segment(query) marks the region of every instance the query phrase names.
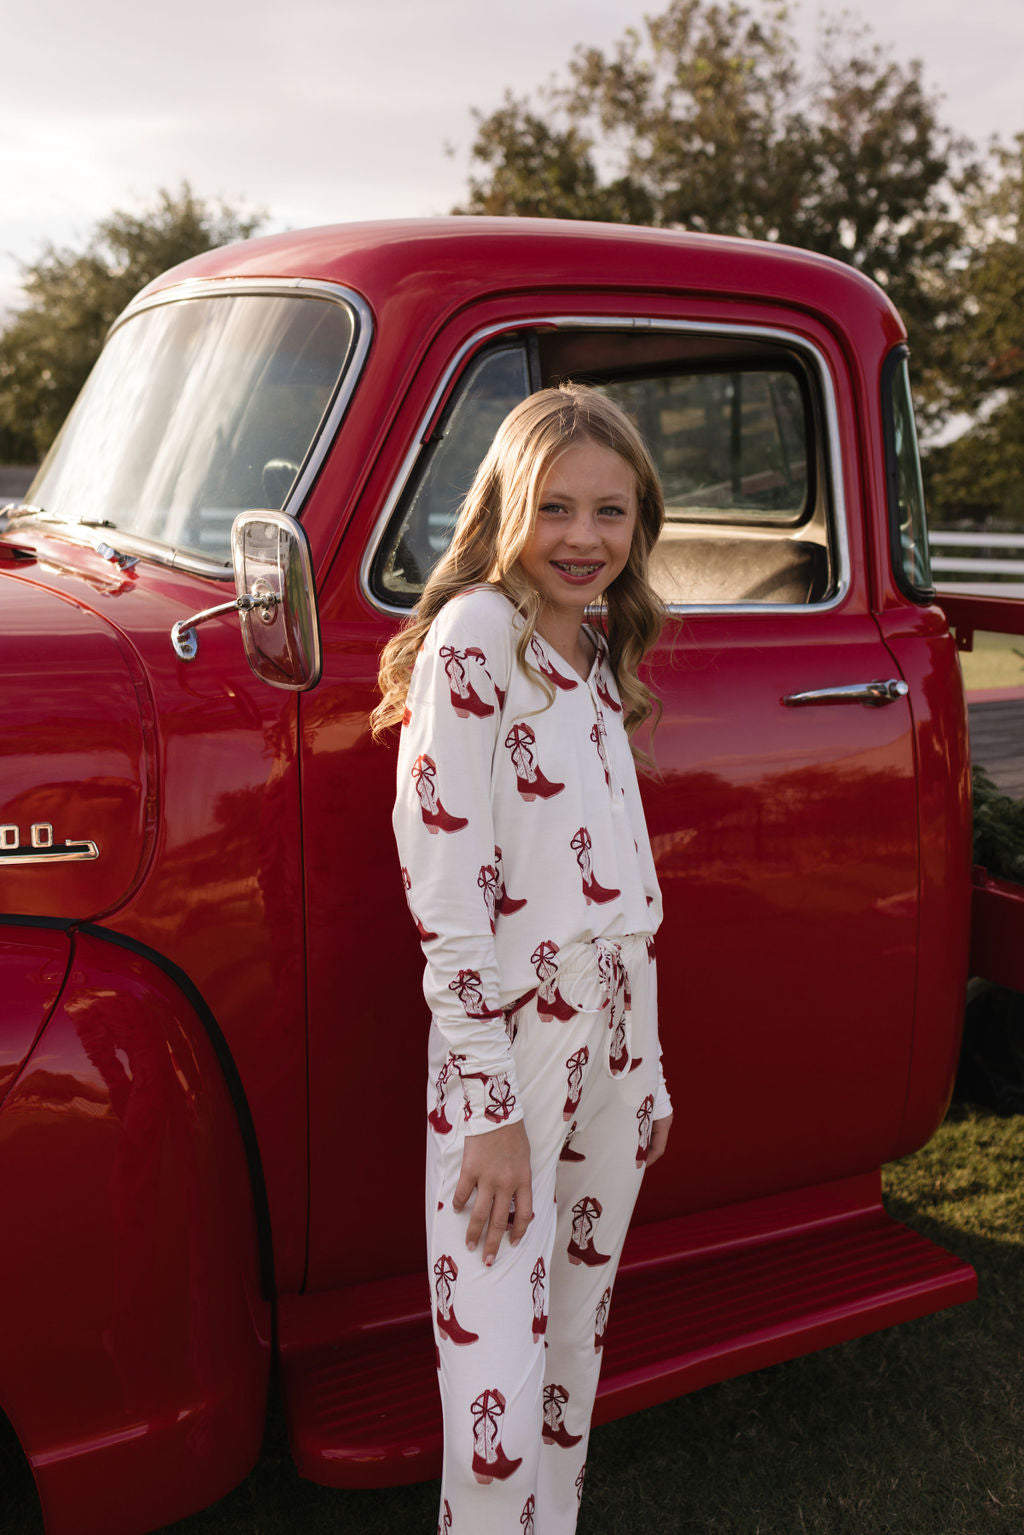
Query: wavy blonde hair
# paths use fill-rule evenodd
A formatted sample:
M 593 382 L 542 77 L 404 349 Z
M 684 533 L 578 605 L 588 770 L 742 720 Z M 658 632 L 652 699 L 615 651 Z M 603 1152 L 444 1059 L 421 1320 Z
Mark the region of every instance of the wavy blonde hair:
M 402 720 L 415 657 L 436 614 L 456 594 L 486 582 L 509 597 L 525 621 L 516 649 L 518 664 L 544 686 L 546 681 L 525 659 L 535 629 L 542 600 L 518 562 L 536 525 L 540 489 L 556 459 L 569 447 L 587 439 L 615 452 L 631 468 L 637 488 L 637 519 L 627 564 L 603 595 L 599 606 L 610 660 L 623 704 L 624 725 L 630 737 L 660 706 L 638 675 L 638 666 L 660 633 L 665 612 L 648 579 L 649 558 L 664 521 L 663 493 L 651 457 L 636 427 L 617 405 L 593 389 L 570 382 L 529 395 L 502 422 L 460 510 L 450 546 L 431 573 L 414 613 L 381 652 L 378 681 L 382 699 L 370 718 L 374 738 Z

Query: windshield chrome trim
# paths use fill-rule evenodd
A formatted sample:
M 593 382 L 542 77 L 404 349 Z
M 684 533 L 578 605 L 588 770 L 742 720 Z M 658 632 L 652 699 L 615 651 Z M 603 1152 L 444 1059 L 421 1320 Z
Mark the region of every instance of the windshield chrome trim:
M 143 312 L 167 303 L 227 296 L 294 294 L 345 305 L 354 315 L 354 334 L 346 365 L 333 398 L 310 445 L 301 472 L 294 483 L 280 511 L 298 519 L 350 403 L 373 338 L 373 316 L 369 304 L 357 291 L 340 284 L 301 278 L 242 278 L 190 279 L 150 294 L 144 293 L 130 303 L 109 329 L 106 341 L 125 323 Z M 117 528 L 105 528 L 106 539 L 146 559 L 171 568 L 222 581 L 234 579 L 231 561 L 224 562 Z M 78 531 L 88 525 L 56 519 L 49 525 Z M 75 540 L 89 545 L 90 538 Z
M 763 615 L 822 613 L 843 605 L 851 586 L 850 549 L 836 398 L 832 377 L 823 353 L 810 339 L 777 326 L 720 323 L 635 316 L 545 315 L 512 320 L 480 329 L 459 348 L 430 399 L 375 524 L 360 565 L 360 583 L 363 594 L 377 611 L 405 619 L 415 610 L 383 601 L 371 588 L 370 575 L 378 550 L 424 445 L 426 432 L 441 402 L 467 357 L 489 340 L 501 335 L 542 328 L 549 330 L 578 329 L 677 332 L 783 343 L 805 355 L 817 378 L 824 406 L 824 447 L 831 494 L 830 520 L 835 536 L 838 580 L 835 592 L 824 602 L 801 604 L 743 603 L 723 604 L 665 604 L 667 613 L 686 615 L 756 614 Z

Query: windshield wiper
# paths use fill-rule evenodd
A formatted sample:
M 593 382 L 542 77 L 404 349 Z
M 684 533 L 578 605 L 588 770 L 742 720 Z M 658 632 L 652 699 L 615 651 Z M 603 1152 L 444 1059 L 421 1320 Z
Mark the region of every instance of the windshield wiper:
M 62 515 L 31 504 L 18 504 L 3 507 L 0 511 L 10 521 L 24 518 L 61 524 L 71 527 L 116 528 L 117 524 L 107 519 L 69 518 Z

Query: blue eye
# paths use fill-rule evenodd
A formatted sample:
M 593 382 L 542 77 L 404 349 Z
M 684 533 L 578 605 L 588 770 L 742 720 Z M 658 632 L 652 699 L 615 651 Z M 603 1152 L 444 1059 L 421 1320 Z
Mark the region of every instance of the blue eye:
M 565 508 L 559 503 L 550 502 L 542 504 L 539 508 L 539 513 L 547 515 L 556 515 L 564 512 Z

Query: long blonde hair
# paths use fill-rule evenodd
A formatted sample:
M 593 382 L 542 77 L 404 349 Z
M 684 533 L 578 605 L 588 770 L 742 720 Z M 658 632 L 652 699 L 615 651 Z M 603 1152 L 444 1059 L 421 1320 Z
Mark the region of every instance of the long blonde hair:
M 500 426 L 460 510 L 450 546 L 431 573 L 415 612 L 381 652 L 378 681 L 382 699 L 370 718 L 374 737 L 401 721 L 416 655 L 435 616 L 454 595 L 486 582 L 506 594 L 525 622 L 517 644 L 517 661 L 530 676 L 535 672 L 525 659 L 542 601 L 518 563 L 535 527 L 540 490 L 556 458 L 570 446 L 587 439 L 614 451 L 630 467 L 636 482 L 637 518 L 627 564 L 603 595 L 600 604 L 610 663 L 621 695 L 625 728 L 631 737 L 658 705 L 638 675 L 638 666 L 659 635 L 665 611 L 648 581 L 649 557 L 665 520 L 662 490 L 648 450 L 635 426 L 617 405 L 590 387 L 567 383 L 533 393 L 512 410 Z

